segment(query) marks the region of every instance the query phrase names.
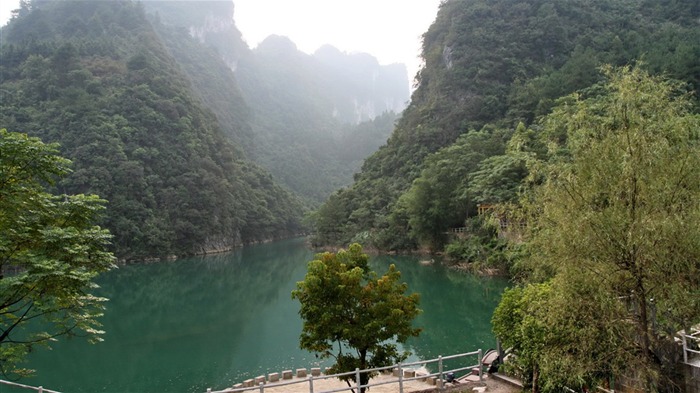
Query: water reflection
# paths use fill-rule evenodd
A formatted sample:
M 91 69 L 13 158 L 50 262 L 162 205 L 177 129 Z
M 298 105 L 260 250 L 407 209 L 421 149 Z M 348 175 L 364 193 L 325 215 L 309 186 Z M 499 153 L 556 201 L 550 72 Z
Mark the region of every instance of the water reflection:
M 313 258 L 313 252 L 305 248 L 301 239 L 249 247 L 224 255 L 185 259 L 169 262 L 125 266 L 100 278 L 100 294 L 111 299 L 104 319 L 105 343 L 90 345 L 81 340 L 69 340 L 55 344 L 55 351 L 39 351 L 31 355 L 29 367 L 38 369 L 38 377 L 24 382 L 69 392 L 205 392 L 207 387 L 222 388 L 245 379 L 272 372 L 319 364 L 314 356 L 298 348 L 298 339 L 301 329 L 297 302 L 291 299 L 291 291 L 305 275 L 307 262 Z M 492 311 L 505 284 L 503 280 L 483 279 L 448 271 L 439 265 L 421 266 L 414 257 L 376 257 L 371 260 L 373 267 L 383 273 L 390 263 L 396 263 L 411 291 L 420 292 L 422 313 L 416 323 L 424 329 L 421 336 L 407 343 L 416 358 L 424 359 L 493 346 L 489 322 Z
M 495 346 L 490 324 L 491 315 L 499 301 L 501 294 L 508 281 L 502 278 L 480 277 L 447 269 L 439 261 L 429 266 L 420 265 L 415 257 L 379 257 L 372 260 L 376 265 L 375 269 L 382 271 L 391 263 L 395 263 L 402 274 L 402 278 L 408 285 L 410 290 L 421 294 L 421 308 L 424 312 L 416 319 L 416 324 L 424 329 L 419 337 L 410 339 L 406 346 L 414 355 L 411 359 L 433 359 L 439 356 L 473 351 L 480 348 L 484 350 Z

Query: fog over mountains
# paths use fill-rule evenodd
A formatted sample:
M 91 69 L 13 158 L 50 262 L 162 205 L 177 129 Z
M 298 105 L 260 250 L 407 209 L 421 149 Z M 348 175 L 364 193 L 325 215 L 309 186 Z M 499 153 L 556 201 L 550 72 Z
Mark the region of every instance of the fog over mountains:
M 223 251 L 239 245 L 302 234 L 302 216 L 337 189 L 349 184 L 365 157 L 387 141 L 398 112 L 408 100 L 407 75 L 401 65 L 382 66 L 369 55 L 345 54 L 327 47 L 313 55 L 303 54 L 285 37 L 271 37 L 253 50 L 246 45 L 234 23 L 233 2 L 34 1 L 23 3 L 15 18 L 2 28 L 0 125 L 10 131 L 23 132 L 61 145 L 61 154 L 73 160 L 73 173 L 57 185 L 55 192 L 98 194 L 110 202 L 102 223 L 114 234 L 114 250 L 122 260 Z
M 311 55 L 304 53 L 287 37 L 271 35 L 252 50 L 244 41 L 235 23 L 235 7 L 233 2 L 210 1 L 192 2 L 175 2 L 147 1 L 145 5 L 148 12 L 165 25 L 183 28 L 199 42 L 214 49 L 234 73 L 235 82 L 249 111 L 250 138 L 242 138 L 249 156 L 272 172 L 280 181 L 315 204 L 322 201 L 335 190 L 349 183 L 365 157 L 348 151 L 350 139 L 352 146 L 362 146 L 361 151 L 370 153 L 385 143 L 393 128 L 393 118 L 407 106 L 410 96 L 407 71 L 403 64 L 380 65 L 371 54 L 358 53 L 348 54 L 326 44 Z M 211 102 L 210 106 L 221 119 L 231 110 Z M 352 126 L 380 118 L 380 122 L 362 126 L 362 131 L 355 134 Z

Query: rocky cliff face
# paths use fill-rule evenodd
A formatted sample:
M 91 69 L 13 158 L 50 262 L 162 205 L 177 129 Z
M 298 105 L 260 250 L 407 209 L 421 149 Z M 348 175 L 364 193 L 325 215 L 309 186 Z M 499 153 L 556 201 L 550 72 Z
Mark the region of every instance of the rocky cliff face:
M 148 0 L 143 2 L 149 12 L 157 15 L 163 22 L 177 26 L 185 27 L 194 38 L 207 45 L 215 47 L 228 66 L 233 70 L 237 69 L 238 60 L 249 52 L 247 44 L 243 41 L 241 33 L 236 26 L 234 20 L 234 3 L 225 1 L 160 1 Z
M 189 31 L 190 35 L 198 40 L 202 43 L 207 43 L 217 39 L 218 36 L 240 36 L 240 32 L 238 32 L 236 27 L 231 19 L 217 15 L 210 14 L 206 16 L 202 25 L 189 25 Z M 222 54 L 223 59 L 231 69 L 235 71 L 240 53 L 233 47 L 229 47 L 230 50 Z
M 318 62 L 321 69 L 321 78 L 325 79 L 327 84 L 327 91 L 333 104 L 332 116 L 345 124 L 356 124 L 366 121 L 372 120 L 386 112 L 401 113 L 405 108 L 410 97 L 407 71 L 404 64 L 380 65 L 376 58 L 368 54 L 362 53 L 344 53 L 329 45 L 322 47 L 314 53 L 313 59 Z
M 380 65 L 377 59 L 368 54 L 344 53 L 331 46 L 324 46 L 312 55 L 304 53 L 287 37 L 270 36 L 253 49 L 248 47 L 236 26 L 233 3 L 224 1 L 167 1 L 146 0 L 145 6 L 155 20 L 203 43 L 209 53 L 168 39 L 172 33 L 163 33 L 170 45 L 169 49 L 190 66 L 183 68 L 202 99 L 216 116 L 229 136 L 244 150 L 246 155 L 271 172 L 275 177 L 312 204 L 317 204 L 337 189 L 350 183 L 364 156 L 358 158 L 354 146 L 364 152 L 373 151 L 386 141 L 393 128 L 393 121 L 385 121 L 403 110 L 410 97 L 407 71 L 403 64 Z M 227 65 L 215 72 L 197 66 L 206 56 L 221 57 Z M 359 132 L 364 122 L 376 119 L 382 120 L 364 127 L 373 132 Z M 209 248 L 216 249 L 220 246 L 215 244 Z
M 263 57 L 259 63 L 264 62 L 272 50 L 282 63 L 276 66 L 305 67 L 307 74 L 300 77 L 317 78 L 315 94 L 319 95 L 319 99 L 327 102 L 326 114 L 344 124 L 356 124 L 374 119 L 386 112 L 400 113 L 405 108 L 410 97 L 407 71 L 404 64 L 380 65 L 376 58 L 366 53 L 344 53 L 329 45 L 321 47 L 311 57 L 299 51 L 293 43 L 284 37 L 269 37 L 254 52 L 247 46 L 235 24 L 235 10 L 233 2 L 219 1 L 164 1 L 148 0 L 143 3 L 149 12 L 156 15 L 165 23 L 185 27 L 190 35 L 202 43 L 215 48 L 229 67 L 238 73 L 239 63 L 246 56 Z M 294 81 L 290 80 L 288 84 L 306 88 L 308 84 L 305 80 Z M 239 78 L 249 78 L 245 74 Z

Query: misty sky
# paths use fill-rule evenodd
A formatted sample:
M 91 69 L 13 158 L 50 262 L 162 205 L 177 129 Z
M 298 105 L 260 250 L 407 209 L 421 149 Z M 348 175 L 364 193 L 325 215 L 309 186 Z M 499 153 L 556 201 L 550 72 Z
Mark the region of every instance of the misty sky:
M 288 36 L 296 43 L 298 48 L 307 53 L 312 53 L 323 44 L 330 44 L 345 52 L 365 52 L 377 57 L 381 64 L 402 63 L 407 65 L 410 79 L 418 71 L 421 37 L 435 18 L 440 0 L 234 0 L 235 8 L 235 22 L 249 46 L 254 47 L 268 35 L 275 34 Z M 11 16 L 11 10 L 18 8 L 19 0 L 0 0 L 0 22 L 3 26 Z
M 275 34 L 288 36 L 296 43 L 299 49 L 307 53 L 312 53 L 322 45 L 328 43 L 345 52 L 367 52 L 378 58 L 381 64 L 403 63 L 408 66 L 409 78 L 413 78 L 418 69 L 422 34 L 426 31 L 435 18 L 440 0 L 248 0 L 235 0 L 234 19 L 249 46 L 254 47 L 268 35 Z

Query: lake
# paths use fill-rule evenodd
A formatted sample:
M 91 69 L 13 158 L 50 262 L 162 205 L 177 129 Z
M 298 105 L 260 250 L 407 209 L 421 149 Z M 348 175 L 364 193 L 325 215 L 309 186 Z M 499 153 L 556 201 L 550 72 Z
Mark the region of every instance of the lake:
M 104 342 L 93 346 L 81 338 L 61 339 L 51 351 L 40 349 L 32 353 L 26 366 L 37 370 L 37 375 L 19 382 L 65 392 L 205 392 L 207 388 L 222 389 L 249 378 L 288 369 L 323 366 L 314 355 L 297 348 L 302 323 L 298 315 L 299 304 L 290 298 L 296 282 L 304 279 L 307 262 L 313 259 L 314 252 L 306 248 L 302 238 L 246 247 L 227 254 L 154 263 L 123 266 L 100 277 L 98 295 L 110 298 L 103 321 Z M 416 325 L 423 328 L 422 334 L 405 345 L 413 354 L 412 361 L 494 347 L 495 343 L 490 326 L 491 315 L 508 280 L 500 278 L 479 277 L 449 270 L 439 264 L 421 265 L 417 256 L 377 256 L 371 258 L 371 267 L 382 275 L 393 262 L 412 292 L 420 292 L 422 313 L 416 320 Z M 18 391 L 2 387 L 3 392 Z

